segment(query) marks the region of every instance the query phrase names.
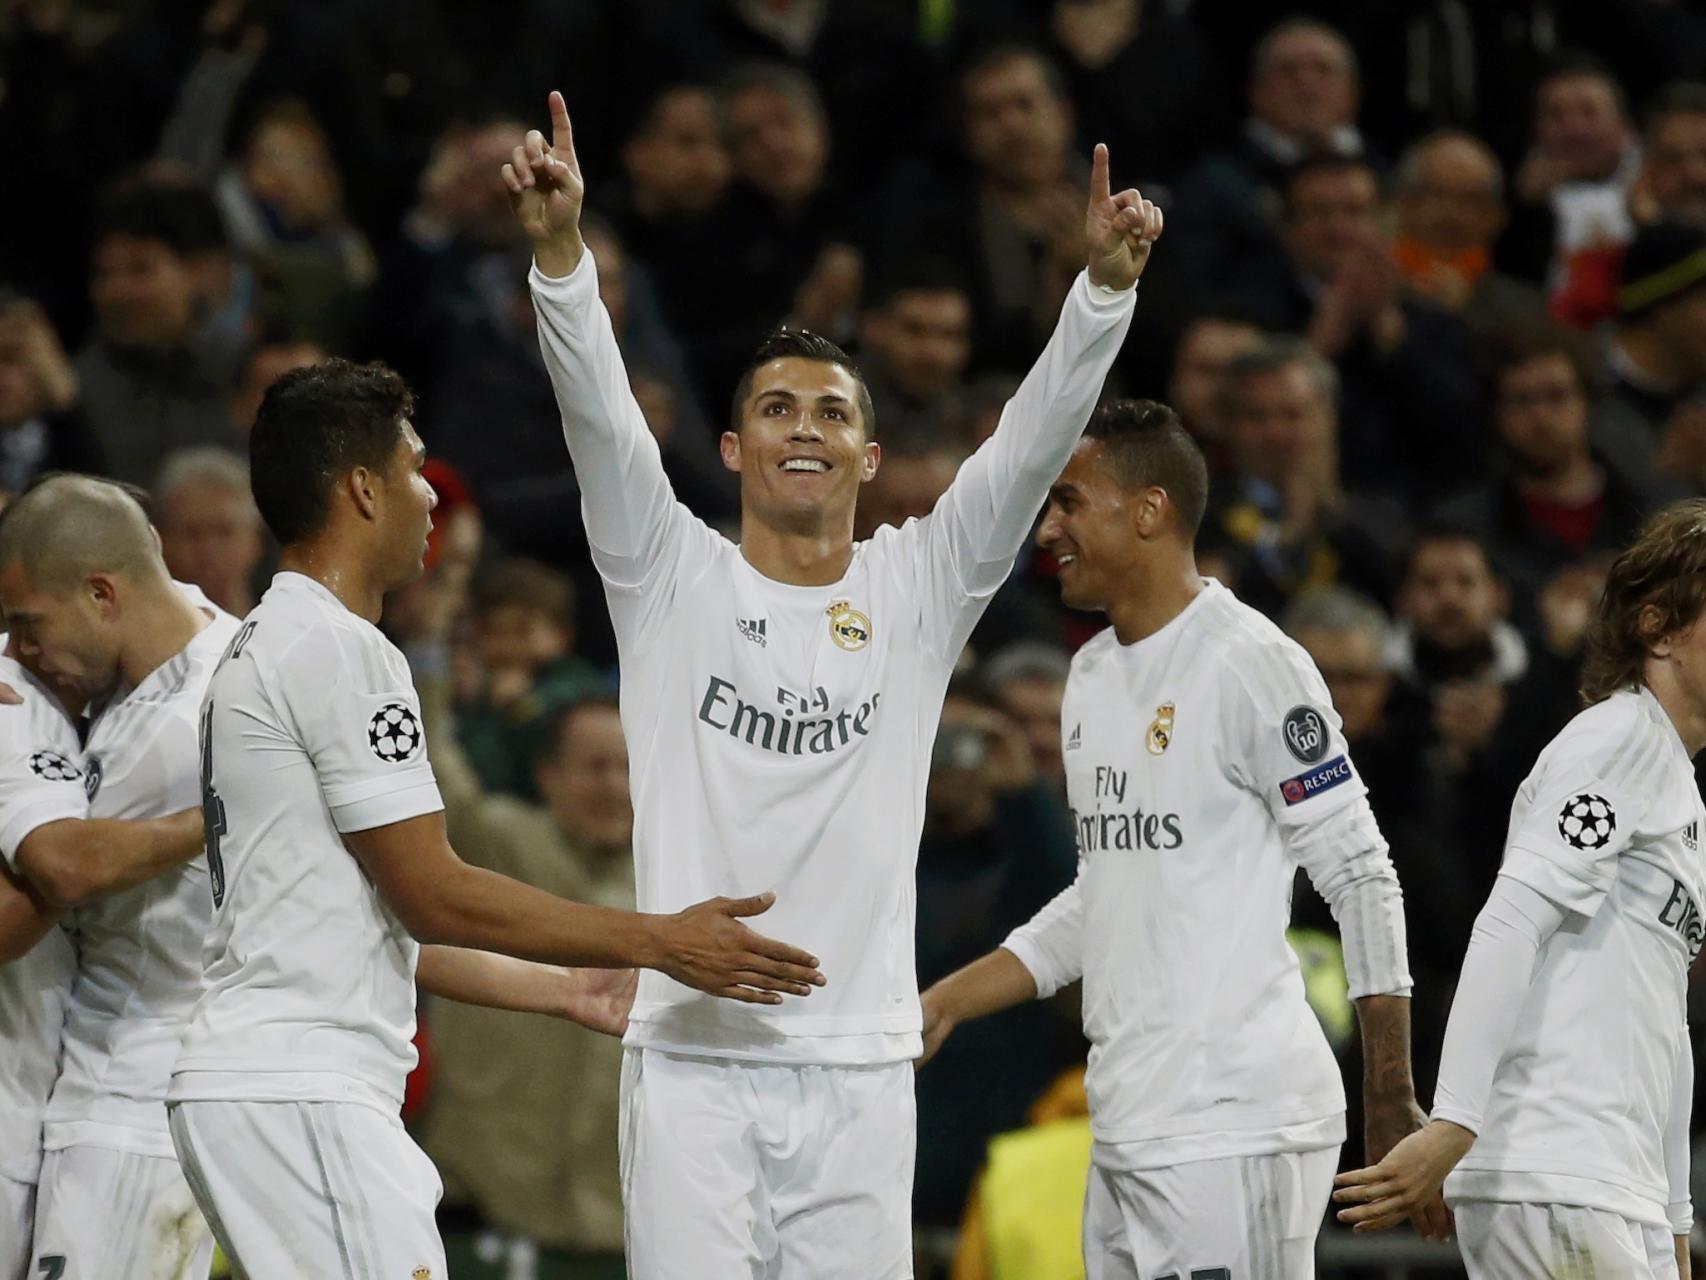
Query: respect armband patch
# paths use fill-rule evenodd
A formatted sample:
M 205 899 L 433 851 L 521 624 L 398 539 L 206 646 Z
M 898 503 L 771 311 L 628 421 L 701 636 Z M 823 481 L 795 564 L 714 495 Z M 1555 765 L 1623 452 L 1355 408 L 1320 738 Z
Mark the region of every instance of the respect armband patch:
M 1286 806 L 1294 805 L 1348 781 L 1354 776 L 1350 762 L 1346 756 L 1340 755 L 1307 772 L 1285 780 L 1279 784 Z

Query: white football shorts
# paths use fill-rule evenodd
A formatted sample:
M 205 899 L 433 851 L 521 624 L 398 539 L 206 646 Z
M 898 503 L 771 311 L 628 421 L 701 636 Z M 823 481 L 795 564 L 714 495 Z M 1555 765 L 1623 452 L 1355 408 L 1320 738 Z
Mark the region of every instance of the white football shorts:
M 1503 1280 L 1515 1276 L 1544 1276 L 1572 1280 L 1678 1280 L 1674 1235 L 1666 1228 L 1637 1223 L 1612 1212 L 1578 1206 L 1465 1200 L 1453 1204 L 1458 1242 L 1470 1280 Z
M 30 1280 L 107 1280 L 135 1276 L 163 1280 L 207 1280 L 215 1244 L 176 1159 L 91 1146 L 73 1146 L 45 1153 L 38 1183 Z

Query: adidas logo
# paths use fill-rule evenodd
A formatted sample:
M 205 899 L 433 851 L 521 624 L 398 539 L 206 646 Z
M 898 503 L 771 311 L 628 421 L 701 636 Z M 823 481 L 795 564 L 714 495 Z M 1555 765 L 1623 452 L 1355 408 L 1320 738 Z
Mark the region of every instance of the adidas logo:
M 1691 851 L 1698 851 L 1698 821 L 1691 821 L 1682 829 L 1682 837 L 1684 845 Z
M 745 638 L 761 647 L 767 647 L 767 619 L 763 618 L 753 619 L 737 619 L 737 628 Z
M 1068 751 L 1078 749 L 1081 745 L 1081 724 L 1075 726 L 1065 743 L 1063 749 Z

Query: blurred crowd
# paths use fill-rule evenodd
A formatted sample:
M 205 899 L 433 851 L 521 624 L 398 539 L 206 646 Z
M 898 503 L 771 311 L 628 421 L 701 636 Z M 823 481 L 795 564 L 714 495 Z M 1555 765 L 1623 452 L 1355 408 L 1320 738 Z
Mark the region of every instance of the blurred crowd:
M 587 236 L 634 387 L 681 500 L 730 530 L 738 493 L 715 453 L 735 372 L 760 333 L 782 321 L 823 332 L 855 351 L 872 392 L 884 463 L 860 503 L 862 531 L 925 514 L 994 425 L 1080 267 L 1089 146 L 1109 144 L 1115 181 L 1160 202 L 1168 218 L 1111 391 L 1167 399 L 1204 445 L 1214 471 L 1201 563 L 1298 638 L 1325 674 L 1402 878 L 1410 921 L 1419 1087 L 1424 1099 L 1468 928 L 1495 875 L 1510 800 L 1539 747 L 1573 711 L 1576 658 L 1607 561 L 1658 503 L 1706 488 L 1706 10 L 1686 0 L 1302 0 L 1287 10 L 1220 0 L 345 0 L 0 0 L 0 492 L 55 468 L 98 472 L 147 488 L 172 570 L 239 615 L 263 589 L 272 553 L 248 493 L 245 433 L 271 380 L 330 354 L 387 360 L 412 382 L 441 504 L 426 579 L 392 601 L 384 624 L 414 665 L 455 844 L 465 856 L 577 898 L 632 906 L 631 821 L 609 629 L 525 286 L 528 253 L 496 175 L 554 87 L 567 93 L 589 190 Z M 585 1277 L 621 1275 L 614 1044 L 539 1020 L 429 1005 L 410 1117 L 446 1177 L 445 1222 L 463 1275 L 527 1264 Z M 1072 877 L 1057 711 L 1071 653 L 1101 622 L 1059 606 L 1046 554 L 1025 554 L 967 649 L 932 763 L 918 893 L 918 970 L 926 984 L 997 943 Z M 989 1146 L 1083 1056 L 1073 1009 L 1041 1005 L 964 1030 L 919 1081 L 918 1219 L 958 1223 Z M 1311 980 L 1352 1082 L 1361 1076 L 1341 991 Z M 1298 945 L 1332 949 L 1332 919 L 1300 888 Z

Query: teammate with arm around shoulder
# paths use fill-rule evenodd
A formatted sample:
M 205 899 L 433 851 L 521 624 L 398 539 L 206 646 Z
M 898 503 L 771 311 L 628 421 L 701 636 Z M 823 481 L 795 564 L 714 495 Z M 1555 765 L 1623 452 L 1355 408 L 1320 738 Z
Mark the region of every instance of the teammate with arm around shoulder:
M 1544 749 L 1514 802 L 1501 872 L 1473 930 L 1447 1028 L 1431 1122 L 1375 1164 L 1339 1176 L 1339 1218 L 1361 1231 L 1383 1230 L 1444 1186 L 1468 1272 L 1474 1280 L 1546 1274 L 1687 1278 L 1693 1209 L 1689 1188 L 1689 1124 L 1694 1072 L 1686 1018 L 1687 975 L 1706 935 L 1706 857 L 1700 849 L 1704 810 L 1691 761 L 1706 744 L 1706 501 L 1692 500 L 1666 507 L 1613 564 L 1589 635 L 1582 673 L 1583 710 Z
M 1421 1123 L 1410 1078 L 1407 952 L 1400 889 L 1322 680 L 1305 653 L 1269 621 L 1196 571 L 1193 543 L 1206 501 L 1206 464 L 1172 410 L 1150 401 L 1104 405 L 1051 491 L 1037 541 L 1059 561 L 1062 598 L 1071 606 L 1105 612 L 1113 624 L 1075 655 L 1062 710 L 1063 754 L 1080 857 L 1078 879 L 999 948 L 924 993 L 927 1058 L 958 1024 L 1082 980 L 1094 1162 L 1084 1218 L 1084 1254 L 1089 1280 L 1151 1280 L 1160 1275 L 1313 1277 L 1313 1245 L 1345 1132 L 1343 1090 L 1334 1058 L 1306 1001 L 1298 963 L 1286 940 L 1294 872 L 1301 863 L 1338 918 L 1365 1049 L 1366 1147 L 1382 1152 Z M 1446 1230 L 1442 1205 L 1417 1205 L 1418 1227 L 1433 1235 Z

